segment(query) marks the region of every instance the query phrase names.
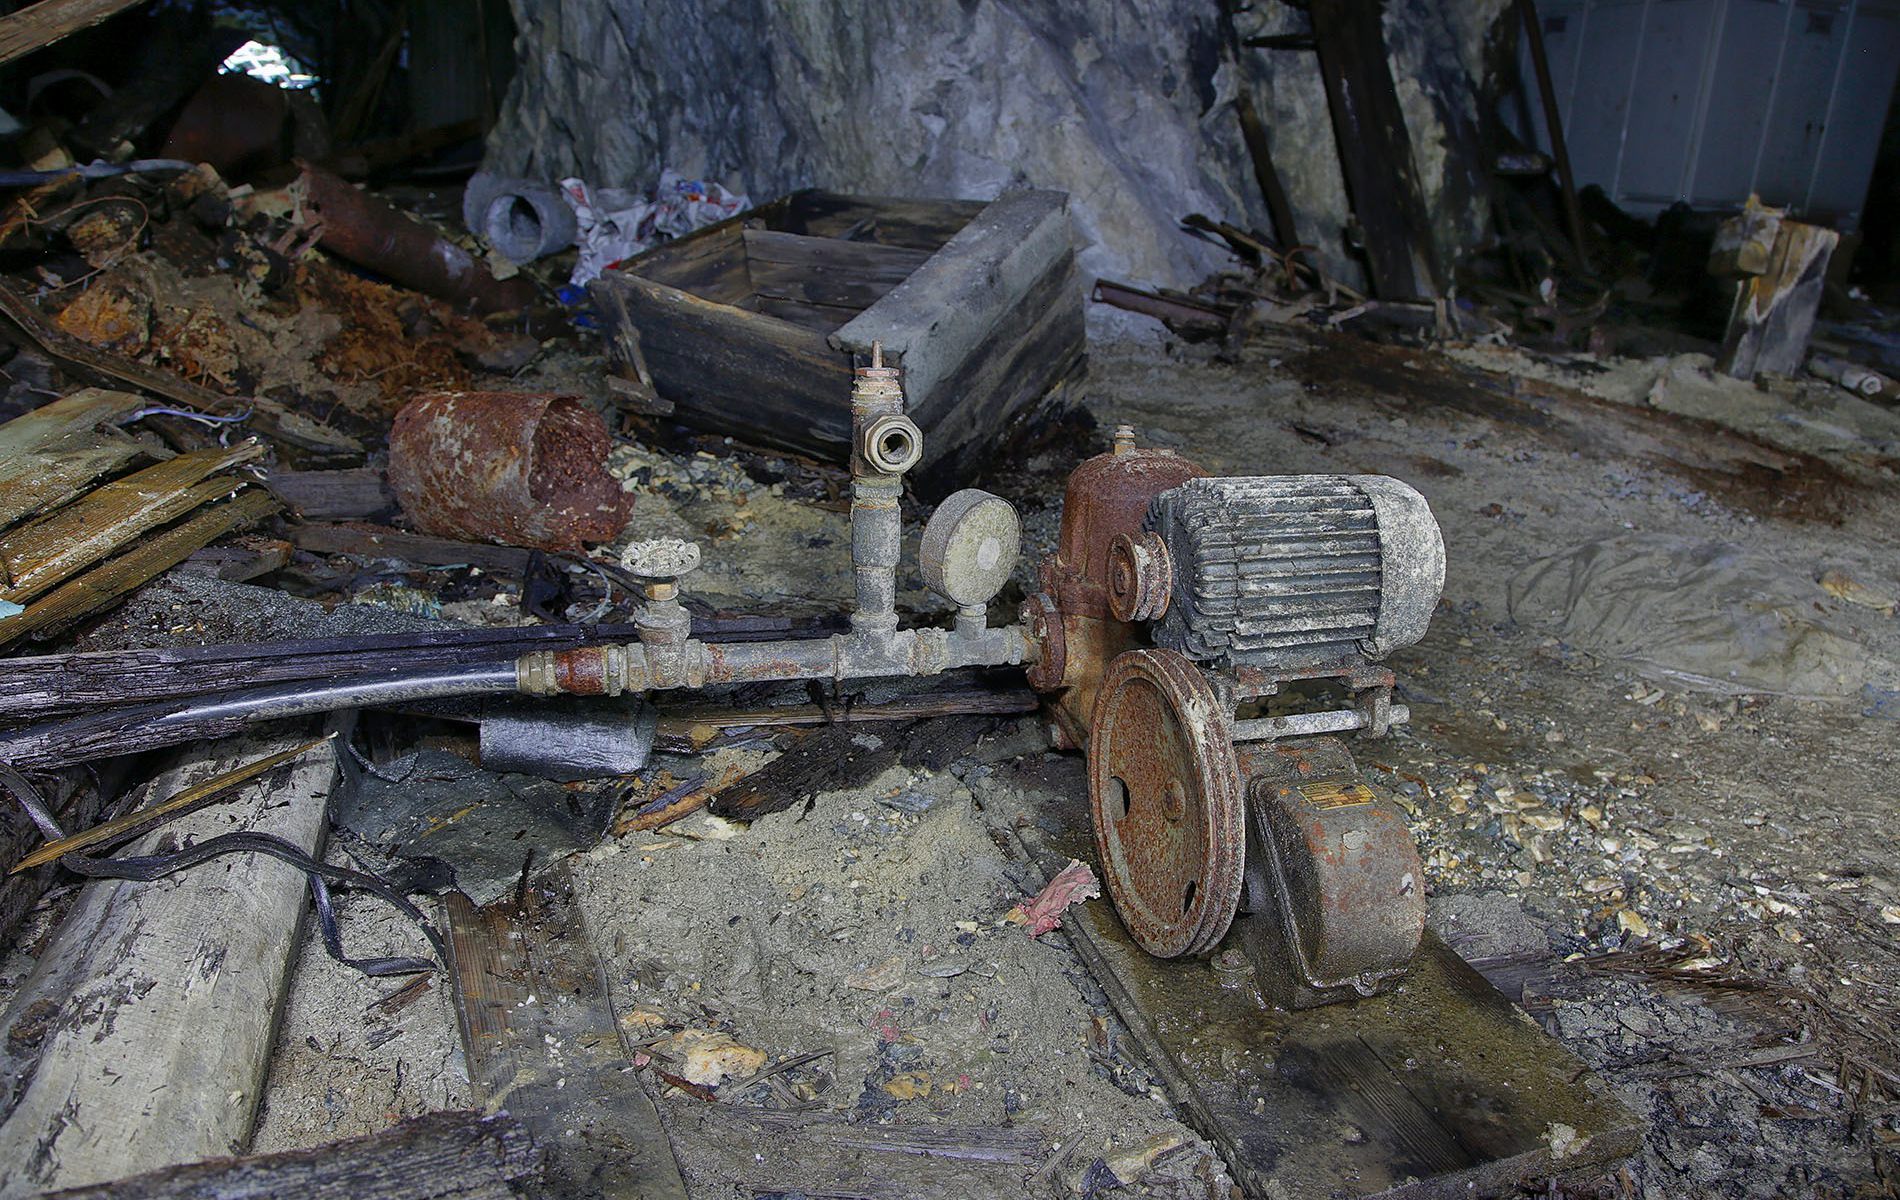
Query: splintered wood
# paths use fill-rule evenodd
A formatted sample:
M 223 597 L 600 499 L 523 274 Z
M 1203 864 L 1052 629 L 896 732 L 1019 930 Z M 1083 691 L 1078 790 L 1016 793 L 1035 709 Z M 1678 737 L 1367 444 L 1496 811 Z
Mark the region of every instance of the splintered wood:
M 1742 214 L 1725 223 L 1718 232 L 1710 263 L 1711 273 L 1739 276 L 1733 310 L 1717 365 L 1726 375 L 1751 380 L 1762 370 L 1790 376 L 1798 372 L 1805 357 L 1824 289 L 1829 262 L 1841 235 L 1832 230 L 1785 219 L 1782 210 L 1766 208 L 1752 195 Z
M 262 456 L 265 447 L 255 441 L 175 455 L 131 438 L 116 426 L 145 404 L 136 394 L 85 388 L 0 426 L 0 609 L 0 647 L 31 634 L 51 635 L 105 606 L 228 533 L 249 526 L 277 511 L 278 501 L 230 471 Z

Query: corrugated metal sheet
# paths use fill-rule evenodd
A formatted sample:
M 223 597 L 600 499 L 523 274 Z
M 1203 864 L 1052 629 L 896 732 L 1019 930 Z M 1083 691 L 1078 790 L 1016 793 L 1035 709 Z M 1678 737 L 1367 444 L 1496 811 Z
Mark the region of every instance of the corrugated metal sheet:
M 1543 0 L 1540 9 L 1555 85 L 1578 183 L 1600 185 L 1616 202 L 1636 213 L 1652 214 L 1679 200 L 1714 208 L 1739 206 L 1749 194 L 1850 230 L 1857 224 L 1900 64 L 1900 0 Z M 1532 111 L 1533 138 L 1548 146 L 1540 112 Z M 1530 79 L 1527 51 L 1522 68 Z

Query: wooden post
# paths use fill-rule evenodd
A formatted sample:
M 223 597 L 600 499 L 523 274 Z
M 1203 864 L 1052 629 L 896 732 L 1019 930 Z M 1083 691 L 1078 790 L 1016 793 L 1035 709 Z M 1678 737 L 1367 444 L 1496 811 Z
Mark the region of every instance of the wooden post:
M 1361 234 L 1374 296 L 1391 301 L 1440 295 L 1442 271 L 1384 41 L 1382 0 L 1311 0 L 1310 15 L 1346 187 Z
M 0 1076 L 13 1084 L 0 1103 L 0 1198 L 100 1182 L 244 1149 L 251 1135 L 278 1016 L 299 948 L 307 888 L 302 873 L 276 858 L 247 854 L 222 857 L 153 883 L 97 879 L 87 885 L 0 1023 Z M 312 753 L 243 789 L 225 803 L 192 814 L 139 840 L 126 853 L 154 853 L 161 840 L 248 830 L 278 834 L 311 853 L 320 853 L 332 791 L 340 778 L 336 754 Z M 159 798 L 309 738 L 308 726 L 274 735 L 215 744 L 194 752 L 149 785 Z
M 1752 379 L 1763 370 L 1791 376 L 1800 371 L 1822 298 L 1829 260 L 1840 236 L 1836 231 L 1784 219 L 1780 221 L 1763 271 L 1744 277 L 1736 285 L 1736 299 L 1716 368 L 1738 379 Z

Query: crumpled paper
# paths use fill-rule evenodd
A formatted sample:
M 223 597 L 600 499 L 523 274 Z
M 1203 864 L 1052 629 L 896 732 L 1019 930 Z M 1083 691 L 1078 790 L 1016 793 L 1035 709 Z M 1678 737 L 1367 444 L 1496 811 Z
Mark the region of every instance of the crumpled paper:
M 649 194 L 614 188 L 593 188 L 580 178 L 562 179 L 560 190 L 577 217 L 579 257 L 569 282 L 582 287 L 603 271 L 661 241 L 668 240 L 732 216 L 750 206 L 749 196 L 734 194 L 715 182 L 687 178 L 669 167 Z
M 1066 867 L 1060 872 L 1031 900 L 1012 909 L 1005 919 L 1022 922 L 1028 936 L 1033 939 L 1062 926 L 1062 914 L 1072 906 L 1102 895 L 1099 880 L 1090 866 L 1078 860 L 1071 859 Z

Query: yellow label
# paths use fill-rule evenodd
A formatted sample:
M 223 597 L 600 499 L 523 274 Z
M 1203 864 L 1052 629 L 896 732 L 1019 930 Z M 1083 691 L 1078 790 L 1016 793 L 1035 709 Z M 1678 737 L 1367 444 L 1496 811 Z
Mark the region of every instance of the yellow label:
M 1369 804 L 1375 800 L 1374 794 L 1366 785 L 1358 783 L 1345 783 L 1330 780 L 1301 784 L 1298 790 L 1310 805 L 1321 810 Z

